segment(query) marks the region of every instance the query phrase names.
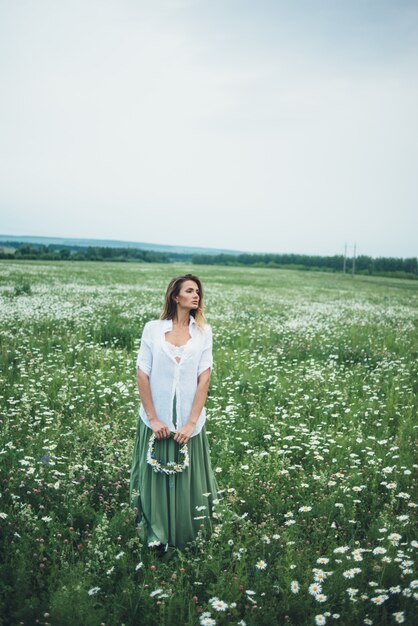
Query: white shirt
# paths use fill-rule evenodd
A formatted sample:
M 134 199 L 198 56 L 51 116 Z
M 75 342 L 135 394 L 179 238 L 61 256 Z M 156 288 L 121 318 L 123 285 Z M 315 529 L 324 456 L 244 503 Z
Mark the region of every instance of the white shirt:
M 177 428 L 181 428 L 188 421 L 197 387 L 198 377 L 202 372 L 209 368 L 213 368 L 212 343 L 212 330 L 210 325 L 206 324 L 203 332 L 197 325 L 194 317 L 190 314 L 189 321 L 189 331 L 191 338 L 185 345 L 178 364 L 164 334 L 172 329 L 173 325 L 172 320 L 152 320 L 146 323 L 143 329 L 140 347 L 137 355 L 136 366 L 147 374 L 149 378 L 152 399 L 158 419 L 169 427 L 171 431 L 176 431 L 176 427 L 173 422 L 173 399 L 176 395 L 176 403 Z M 206 419 L 205 407 L 203 407 L 192 435 L 196 435 L 201 431 Z M 141 403 L 139 411 L 140 417 L 147 426 L 151 427 L 144 408 Z

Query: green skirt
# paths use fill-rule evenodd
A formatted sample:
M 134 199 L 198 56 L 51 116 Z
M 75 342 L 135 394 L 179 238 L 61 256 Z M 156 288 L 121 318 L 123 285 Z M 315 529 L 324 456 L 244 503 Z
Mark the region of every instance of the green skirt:
M 213 501 L 218 498 L 219 487 L 211 466 L 209 445 L 204 425 L 200 433 L 190 438 L 187 444 L 189 453 L 189 465 L 183 472 L 169 475 L 154 471 L 147 461 L 148 441 L 153 432 L 139 417 L 133 452 L 130 479 L 130 506 L 137 509 L 135 521 L 140 536 L 149 543 L 155 541 L 181 549 L 194 540 L 201 529 L 203 534 L 212 530 L 212 517 Z M 182 463 L 184 457 L 179 453 L 180 445 L 171 438 L 155 441 L 155 456 L 165 462 L 174 461 Z M 176 425 L 175 400 L 173 410 L 173 421 Z

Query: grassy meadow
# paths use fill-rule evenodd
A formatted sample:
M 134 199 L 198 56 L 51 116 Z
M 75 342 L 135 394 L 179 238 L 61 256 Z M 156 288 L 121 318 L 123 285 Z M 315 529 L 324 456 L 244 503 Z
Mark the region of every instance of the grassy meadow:
M 141 264 L 1 261 L 0 266 L 0 625 L 105 626 L 211 626 L 389 625 L 417 623 L 418 577 L 414 560 L 417 549 L 417 329 L 418 283 L 414 281 L 273 269 Z M 184 272 L 195 272 L 204 283 L 207 319 L 214 331 L 214 364 L 207 404 L 207 429 L 213 469 L 221 489 L 210 537 L 203 535 L 175 560 L 163 564 L 136 535 L 129 499 L 129 475 L 139 407 L 135 361 L 144 322 L 159 317 L 169 279 Z

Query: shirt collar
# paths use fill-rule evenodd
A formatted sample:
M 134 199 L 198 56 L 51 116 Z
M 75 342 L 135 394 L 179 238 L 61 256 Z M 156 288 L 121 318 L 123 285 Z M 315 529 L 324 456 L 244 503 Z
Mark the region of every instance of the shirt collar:
M 172 319 L 166 319 L 161 321 L 163 321 L 164 330 L 165 329 L 169 329 L 171 330 L 173 326 L 173 322 Z M 194 317 L 195 316 L 190 315 L 189 318 L 189 327 L 190 329 L 194 327 L 192 326 L 196 326 L 196 321 Z

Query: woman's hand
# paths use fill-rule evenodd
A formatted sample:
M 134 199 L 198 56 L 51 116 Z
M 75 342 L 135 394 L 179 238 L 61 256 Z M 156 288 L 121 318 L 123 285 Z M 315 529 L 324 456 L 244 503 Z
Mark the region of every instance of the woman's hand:
M 150 422 L 151 427 L 158 440 L 162 439 L 166 439 L 170 437 L 170 428 L 156 418 L 152 420 L 149 420 Z
M 195 429 L 195 425 L 189 424 L 185 424 L 184 426 L 179 429 L 176 433 L 174 437 L 174 440 L 179 443 L 179 445 L 187 444 L 193 433 Z

